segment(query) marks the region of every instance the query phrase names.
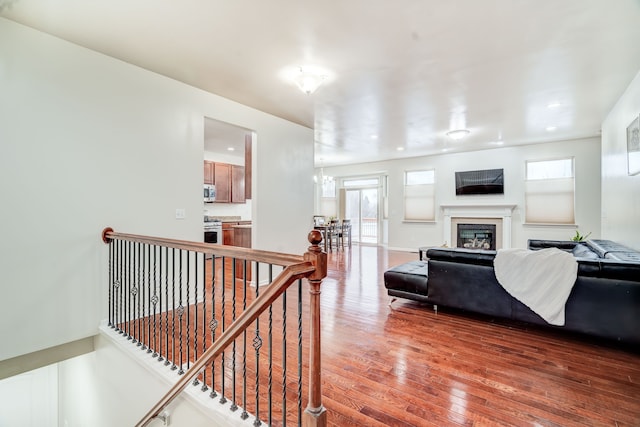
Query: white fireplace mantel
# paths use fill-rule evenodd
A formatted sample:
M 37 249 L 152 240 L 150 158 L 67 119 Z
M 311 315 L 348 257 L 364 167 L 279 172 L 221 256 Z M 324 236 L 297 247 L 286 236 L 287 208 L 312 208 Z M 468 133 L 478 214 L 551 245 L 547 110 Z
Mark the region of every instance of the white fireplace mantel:
M 440 206 L 443 211 L 443 225 L 444 241 L 447 242 L 451 240 L 452 232 L 452 218 L 497 218 L 502 220 L 502 248 L 510 248 L 511 244 L 512 224 L 511 219 L 513 211 L 517 205 L 513 204 L 494 204 L 490 205 L 478 204 L 446 204 Z M 456 245 L 451 242 L 453 247 Z

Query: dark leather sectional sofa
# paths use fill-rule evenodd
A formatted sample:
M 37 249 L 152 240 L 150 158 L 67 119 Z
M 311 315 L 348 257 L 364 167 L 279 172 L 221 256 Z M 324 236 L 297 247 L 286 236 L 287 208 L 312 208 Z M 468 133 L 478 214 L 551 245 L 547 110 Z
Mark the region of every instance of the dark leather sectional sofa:
M 583 242 L 536 240 L 529 240 L 528 245 L 531 250 L 553 247 L 573 253 L 578 264 L 577 278 L 565 306 L 565 326 L 550 326 L 539 316 L 504 290 L 498 282 L 494 273 L 493 262 L 497 251 L 450 248 L 434 248 L 427 251 L 427 261 L 414 261 L 389 269 L 383 276 L 388 295 L 499 317 L 541 325 L 613 340 L 635 346 L 640 345 L 640 253 L 617 243 L 606 240 L 592 240 Z

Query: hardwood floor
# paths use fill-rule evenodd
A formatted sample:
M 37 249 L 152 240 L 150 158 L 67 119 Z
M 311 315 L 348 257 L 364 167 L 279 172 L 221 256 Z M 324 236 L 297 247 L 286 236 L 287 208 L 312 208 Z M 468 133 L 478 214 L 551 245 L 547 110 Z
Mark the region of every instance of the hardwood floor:
M 390 267 L 417 258 L 417 253 L 396 252 L 377 247 L 353 245 L 351 250 L 329 253 L 329 275 L 322 284 L 321 306 L 322 312 L 323 402 L 328 412 L 330 426 L 640 426 L 640 353 L 635 349 L 621 348 L 610 342 L 596 341 L 551 330 L 439 308 L 437 313 L 428 305 L 400 299 L 390 305 L 383 282 L 383 272 Z

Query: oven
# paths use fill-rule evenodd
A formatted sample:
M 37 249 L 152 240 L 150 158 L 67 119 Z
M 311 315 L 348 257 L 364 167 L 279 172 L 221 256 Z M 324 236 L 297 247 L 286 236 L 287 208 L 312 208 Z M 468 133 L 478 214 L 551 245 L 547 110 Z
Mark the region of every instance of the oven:
M 219 244 L 223 244 L 222 222 L 219 220 L 213 220 L 207 221 L 205 218 L 204 227 L 204 242 L 207 243 Z

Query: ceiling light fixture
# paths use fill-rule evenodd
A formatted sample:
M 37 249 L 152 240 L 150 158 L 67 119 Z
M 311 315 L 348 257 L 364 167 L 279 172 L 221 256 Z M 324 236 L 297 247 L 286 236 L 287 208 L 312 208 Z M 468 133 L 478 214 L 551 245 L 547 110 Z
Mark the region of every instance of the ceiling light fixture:
M 551 132 L 556 130 L 558 128 L 555 126 L 548 126 L 547 128 L 546 126 L 546 131 L 547 131 Z
M 447 136 L 454 140 L 458 140 L 463 138 L 470 133 L 470 131 L 466 129 L 459 129 L 455 130 L 452 130 L 446 133 Z
M 301 91 L 309 95 L 315 92 L 325 79 L 326 75 L 319 73 L 321 72 L 314 71 L 300 67 L 299 69 L 299 73 L 294 77 L 294 81 L 297 85 Z

